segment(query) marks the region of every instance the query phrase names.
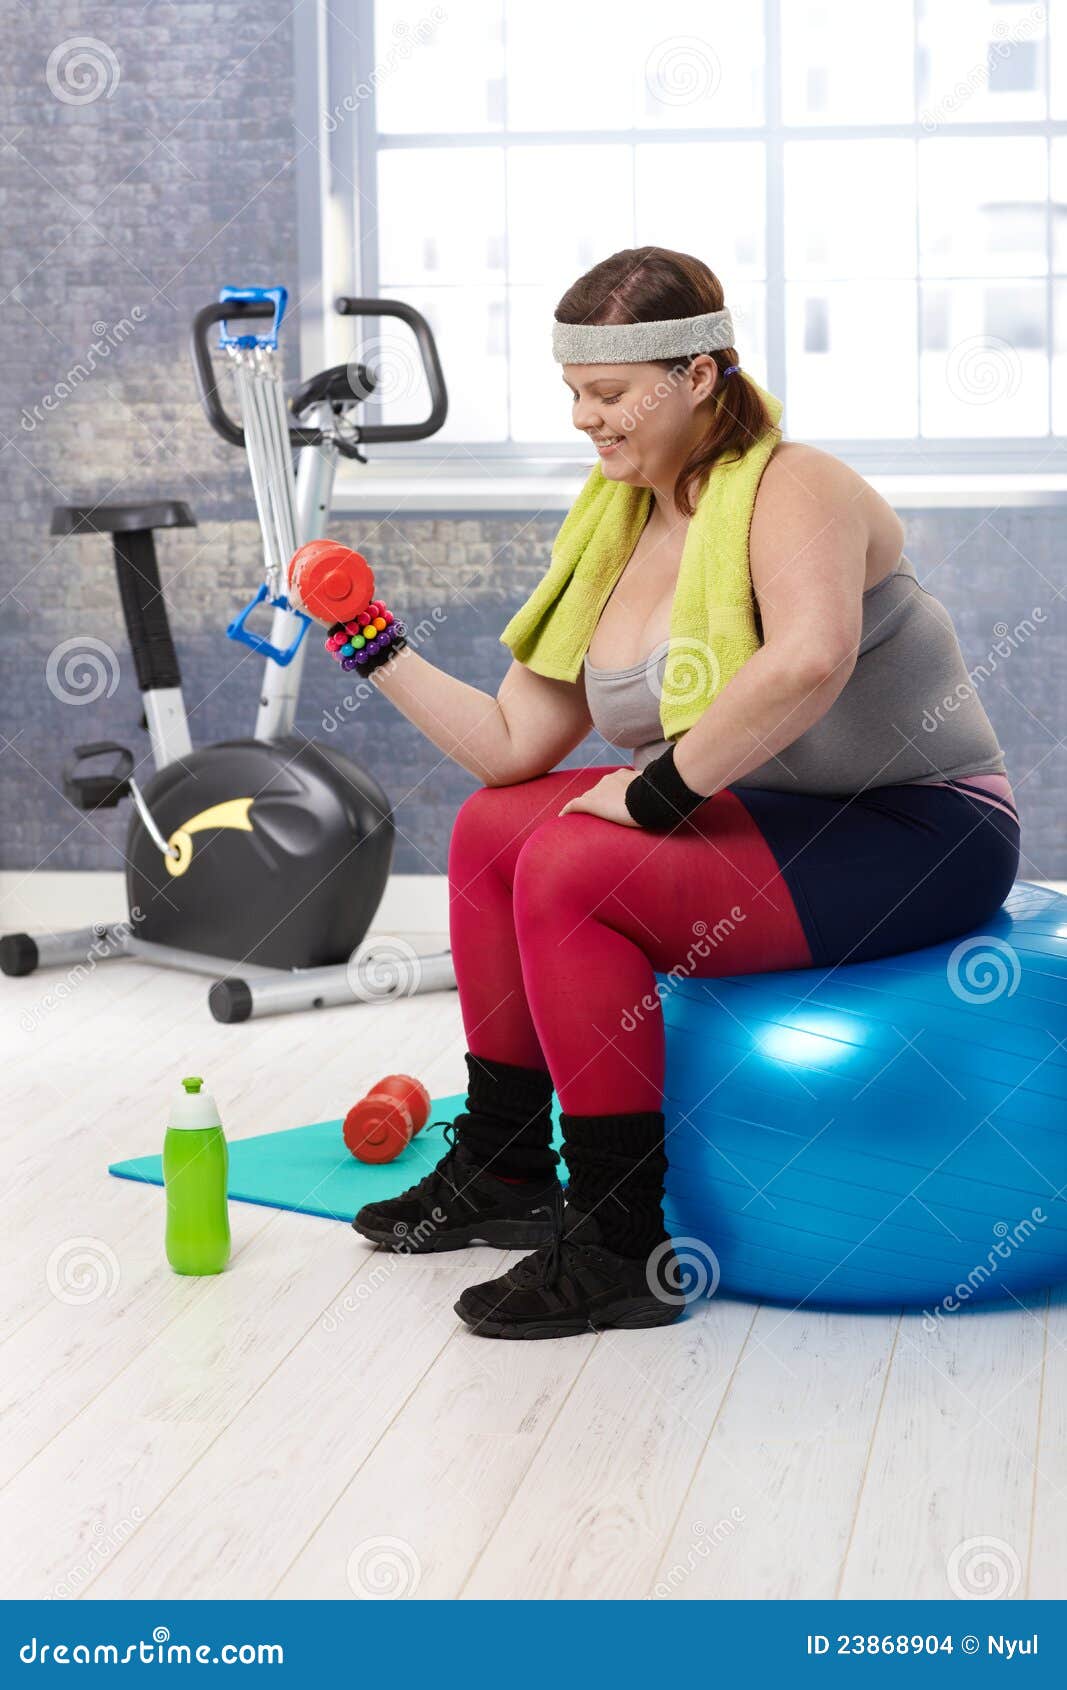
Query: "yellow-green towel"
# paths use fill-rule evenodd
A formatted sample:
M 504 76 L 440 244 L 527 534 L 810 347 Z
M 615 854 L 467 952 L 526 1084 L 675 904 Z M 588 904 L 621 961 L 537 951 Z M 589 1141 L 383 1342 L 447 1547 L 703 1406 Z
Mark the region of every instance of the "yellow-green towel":
M 671 739 L 688 729 L 760 644 L 749 564 L 749 533 L 759 479 L 780 436 L 781 402 L 746 376 L 764 400 L 773 424 L 737 461 L 715 463 L 700 496 L 686 536 L 671 613 L 669 647 L 659 714 L 665 738 Z M 649 513 L 651 490 L 609 481 L 596 465 L 556 536 L 548 571 L 499 636 L 518 660 L 545 677 L 575 681 L 606 600 L 630 557 Z

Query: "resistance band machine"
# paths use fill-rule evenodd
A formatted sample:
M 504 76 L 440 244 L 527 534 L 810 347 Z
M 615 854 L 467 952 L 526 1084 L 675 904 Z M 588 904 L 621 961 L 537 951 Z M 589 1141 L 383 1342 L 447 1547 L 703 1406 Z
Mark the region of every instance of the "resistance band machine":
M 134 805 L 126 841 L 127 921 L 49 936 L 13 934 L 0 938 L 0 970 L 22 976 L 41 966 L 77 968 L 121 956 L 216 976 L 208 1002 L 218 1021 L 439 990 L 455 984 L 450 952 L 418 957 L 397 941 L 361 946 L 385 889 L 395 840 L 390 802 L 377 782 L 342 753 L 294 732 L 308 617 L 291 608 L 285 594 L 287 563 L 300 544 L 323 535 L 339 457 L 365 462 L 362 445 L 427 438 L 443 426 L 448 399 L 433 336 L 422 314 L 401 302 L 360 298 L 338 299 L 341 316 L 398 318 L 413 330 L 431 397 L 428 417 L 413 424 L 356 423 L 353 413 L 375 387 L 373 372 L 356 362 L 325 370 L 304 383 L 286 408 L 277 341 L 288 299 L 284 288 L 227 288 L 195 317 L 192 348 L 199 397 L 209 423 L 224 440 L 247 451 L 264 548 L 264 582 L 226 631 L 229 638 L 262 655 L 265 669 L 253 737 L 193 748 L 155 550 L 155 529 L 196 526 L 188 506 L 178 500 L 59 508 L 53 513 L 52 534 L 110 533 L 123 612 L 140 686 L 155 773 L 141 786 L 133 752 L 110 741 L 78 747 L 64 774 L 65 796 L 83 810 L 110 808 L 129 795 Z M 241 421 L 232 419 L 220 398 L 208 337 L 215 325 L 234 379 Z M 251 612 L 267 603 L 273 608 L 269 637 L 248 626 Z M 105 772 L 79 767 L 105 755 L 115 760 Z M 269 319 L 265 332 L 253 333 L 247 320 Z

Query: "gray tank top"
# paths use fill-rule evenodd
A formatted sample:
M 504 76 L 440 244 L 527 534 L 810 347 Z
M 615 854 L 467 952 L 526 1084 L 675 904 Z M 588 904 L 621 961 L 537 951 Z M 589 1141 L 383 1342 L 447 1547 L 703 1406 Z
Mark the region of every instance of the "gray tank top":
M 942 603 L 918 583 L 911 561 L 903 556 L 896 569 L 864 594 L 861 644 L 853 673 L 828 711 L 794 742 L 739 779 L 737 785 L 843 797 L 870 787 L 1006 770 L 1002 750 L 968 673 L 950 615 Z M 586 695 L 595 728 L 610 744 L 628 752 L 640 770 L 670 744 L 662 736 L 659 708 L 668 643 L 664 642 L 644 661 L 621 670 L 598 670 L 584 661 Z

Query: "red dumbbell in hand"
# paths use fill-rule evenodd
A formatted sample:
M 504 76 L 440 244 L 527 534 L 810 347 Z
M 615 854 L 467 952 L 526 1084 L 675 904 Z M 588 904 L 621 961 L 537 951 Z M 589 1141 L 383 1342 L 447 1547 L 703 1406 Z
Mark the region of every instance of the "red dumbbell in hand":
M 343 1133 L 345 1144 L 358 1160 L 369 1163 L 386 1163 L 396 1158 L 428 1121 L 431 1099 L 426 1089 L 417 1079 L 404 1075 L 391 1075 L 380 1081 L 350 1109 L 344 1120 Z
M 330 624 L 352 618 L 367 608 L 374 595 L 374 577 L 369 565 L 360 554 L 330 539 L 317 539 L 297 549 L 289 565 L 289 586 L 292 599 L 320 621 Z
M 346 671 L 356 670 L 367 675 L 406 644 L 404 627 L 374 594 L 374 575 L 363 556 L 333 540 L 320 539 L 306 543 L 294 555 L 288 568 L 290 602 L 330 626 L 324 646 Z

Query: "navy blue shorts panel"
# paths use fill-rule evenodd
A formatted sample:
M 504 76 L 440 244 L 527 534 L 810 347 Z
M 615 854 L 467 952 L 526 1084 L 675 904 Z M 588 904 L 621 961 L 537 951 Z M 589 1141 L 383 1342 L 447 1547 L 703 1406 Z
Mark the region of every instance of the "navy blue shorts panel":
M 1019 824 L 1002 811 L 955 788 L 906 784 L 874 788 L 862 794 L 836 798 L 737 786 L 731 788 L 756 823 L 773 854 L 794 901 L 817 967 L 861 961 L 935 944 L 978 928 L 1000 908 L 1019 869 Z

